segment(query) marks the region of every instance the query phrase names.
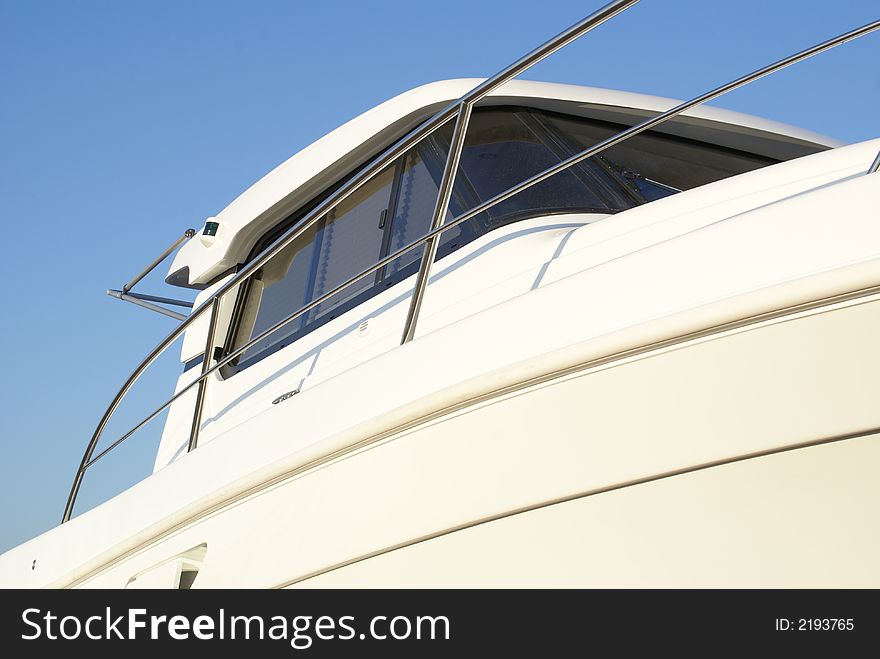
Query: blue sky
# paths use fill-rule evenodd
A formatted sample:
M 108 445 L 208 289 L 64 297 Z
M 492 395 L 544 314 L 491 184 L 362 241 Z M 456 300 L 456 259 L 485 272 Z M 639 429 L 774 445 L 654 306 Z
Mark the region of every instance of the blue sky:
M 270 169 L 329 130 L 395 94 L 436 79 L 489 75 L 599 6 L 600 2 L 447 1 L 443 3 L 243 1 L 151 2 L 0 0 L 0 216 L 5 248 L 0 270 L 4 308 L 0 342 L 5 348 L 5 374 L 0 380 L 0 552 L 49 528 L 58 522 L 74 470 L 93 427 L 121 382 L 152 346 L 172 328 L 172 321 L 105 297 L 106 288 L 118 287 L 187 227 L 197 227 Z M 877 0 L 739 0 L 733 3 L 692 0 L 643 0 L 637 6 L 529 72 L 527 78 L 584 84 L 687 98 L 790 53 L 880 17 Z M 722 98 L 715 104 L 796 124 L 849 142 L 880 136 L 880 35 L 875 33 Z M 135 436 L 84 492 L 84 505 L 135 480 L 151 468 L 152 437 Z M 160 365 L 121 420 L 166 398 L 180 367 L 171 359 Z M 168 295 L 161 271 L 138 288 Z

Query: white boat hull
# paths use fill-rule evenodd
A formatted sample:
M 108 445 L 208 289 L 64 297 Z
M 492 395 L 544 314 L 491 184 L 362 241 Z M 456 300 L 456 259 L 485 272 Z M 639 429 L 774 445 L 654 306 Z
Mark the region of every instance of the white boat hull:
M 388 433 L 369 433 L 342 452 L 231 495 L 227 500 L 155 533 L 154 537 L 54 585 L 124 587 L 131 580 L 203 545 L 207 547 L 194 587 L 375 586 L 880 586 L 880 567 L 876 561 L 880 532 L 875 512 L 880 496 L 880 407 L 875 403 L 880 384 L 880 295 L 870 292 L 686 337 L 549 374 L 436 411 L 432 418 Z

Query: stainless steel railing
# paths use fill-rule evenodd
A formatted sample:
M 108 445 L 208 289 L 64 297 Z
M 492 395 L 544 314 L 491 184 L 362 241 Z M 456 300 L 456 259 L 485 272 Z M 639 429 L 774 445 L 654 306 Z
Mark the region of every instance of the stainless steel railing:
M 873 22 L 807 49 L 710 91 L 619 133 L 532 177 L 444 224 L 472 107 L 482 98 L 535 64 L 584 34 L 635 4 L 639 0 L 616 0 L 561 33 L 519 60 L 485 81 L 439 112 L 389 147 L 351 180 L 282 235 L 196 309 L 151 351 L 125 382 L 102 417 L 87 446 L 73 482 L 61 522 L 69 521 L 86 470 L 153 419 L 192 388 L 198 387 L 188 447 L 190 451 L 197 447 L 207 380 L 210 375 L 235 359 L 255 344 L 363 278 L 377 271 L 413 249 L 424 245 L 423 254 L 404 328 L 402 344 L 412 340 L 441 234 L 542 181 L 637 134 L 654 127 L 687 110 L 783 68 L 880 28 L 880 21 Z M 425 235 L 382 259 L 284 318 L 212 364 L 221 301 L 260 267 L 300 236 L 328 211 L 425 137 L 454 118 L 456 122 L 429 230 Z M 141 421 L 98 454 L 93 454 L 111 417 L 139 377 L 193 322 L 209 309 L 211 314 L 201 373 L 195 380 L 181 389 Z

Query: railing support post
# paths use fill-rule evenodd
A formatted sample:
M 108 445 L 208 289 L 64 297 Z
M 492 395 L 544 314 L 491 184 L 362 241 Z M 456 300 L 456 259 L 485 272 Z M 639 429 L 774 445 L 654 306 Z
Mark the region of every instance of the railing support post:
M 198 385 L 191 429 L 188 445 L 188 453 L 197 448 L 207 384 L 207 379 L 206 375 L 212 364 L 215 341 L 221 298 L 215 297 L 212 303 L 208 330 L 204 355 L 202 363 L 201 376 Z
M 466 135 L 472 107 L 472 103 L 464 102 L 460 104 L 451 142 L 440 184 L 429 231 L 436 231 L 443 223 L 447 214 L 452 191 Z M 429 278 L 440 240 L 440 233 L 428 239 L 425 245 L 416 282 L 405 322 L 401 343 L 406 343 L 412 340 Z

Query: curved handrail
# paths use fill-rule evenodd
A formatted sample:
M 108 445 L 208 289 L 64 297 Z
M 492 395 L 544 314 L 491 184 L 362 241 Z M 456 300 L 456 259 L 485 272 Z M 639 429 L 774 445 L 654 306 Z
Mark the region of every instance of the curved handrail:
M 83 474 L 110 418 L 132 386 L 159 355 L 173 343 L 194 320 L 266 262 L 290 244 L 329 210 L 340 203 L 372 177 L 427 136 L 458 115 L 462 103 L 474 103 L 501 85 L 579 37 L 637 3 L 640 0 L 614 0 L 589 16 L 578 22 L 477 86 L 411 131 L 389 147 L 358 174 L 304 217 L 301 222 L 287 230 L 232 278 L 196 309 L 155 348 L 131 374 L 113 400 L 95 430 L 87 446 L 70 491 L 62 519 L 62 524 L 70 519 L 77 494 L 81 485 Z M 208 373 L 205 369 L 197 382 L 201 383 Z M 205 352 L 205 361 L 209 360 L 209 351 Z
M 761 78 L 825 51 L 880 29 L 880 20 L 867 24 L 792 55 L 740 77 L 726 84 L 693 98 L 602 141 L 512 187 L 468 211 L 464 215 L 464 219 L 469 219 L 529 188 L 578 163 L 622 142 L 631 137 L 654 127 L 684 112 Z M 880 155 L 878 155 L 877 165 L 880 166 Z
M 445 216 L 455 171 L 449 164 L 459 157 L 467 122 L 458 120 L 433 215 L 432 228 L 424 236 L 388 255 L 318 298 L 308 303 L 229 353 L 212 365 L 209 358 L 212 348 L 220 300 L 264 263 L 301 235 L 327 211 L 420 140 L 456 116 L 462 117 L 477 100 L 508 80 L 577 37 L 632 5 L 639 0 L 624 0 L 612 3 L 570 28 L 462 97 L 396 142 L 346 185 L 304 217 L 302 221 L 284 233 L 200 306 L 156 347 L 129 377 L 102 418 L 86 449 L 69 495 L 62 522 L 69 520 L 85 470 L 124 441 L 192 388 L 198 386 L 199 390 L 189 445 L 191 451 L 196 446 L 206 379 L 255 344 L 364 277 L 375 272 L 416 247 L 427 245 L 416 281 L 403 338 L 404 343 L 413 337 L 420 301 L 429 280 L 437 236 L 544 180 L 635 135 L 650 129 L 690 109 L 765 76 L 832 48 L 880 29 L 880 20 L 862 26 L 771 64 L 676 106 L 598 143 L 518 184 L 444 224 L 437 221 Z M 199 377 L 180 390 L 153 412 L 96 456 L 91 457 L 109 419 L 136 380 L 170 344 L 174 342 L 193 321 L 208 309 L 213 309 L 202 371 Z M 557 38 L 566 42 L 555 46 Z M 872 168 L 880 164 L 879 155 Z M 577 36 L 570 35 L 579 29 Z

